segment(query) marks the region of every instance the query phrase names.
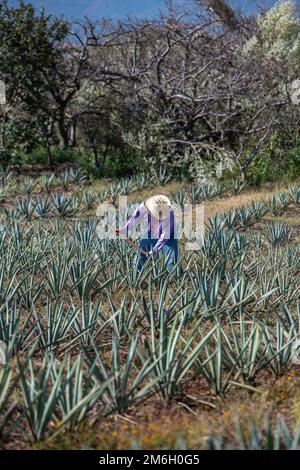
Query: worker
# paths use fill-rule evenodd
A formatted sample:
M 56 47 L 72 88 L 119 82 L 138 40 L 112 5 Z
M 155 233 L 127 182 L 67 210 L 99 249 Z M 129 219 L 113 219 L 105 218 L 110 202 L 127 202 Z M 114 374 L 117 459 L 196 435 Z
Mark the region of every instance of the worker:
M 140 251 L 140 255 L 137 268 L 140 272 L 148 256 L 152 256 L 162 251 L 165 256 L 168 256 L 167 266 L 169 271 L 173 268 L 174 264 L 178 261 L 178 241 L 176 236 L 174 210 L 168 197 L 164 195 L 157 195 L 148 198 L 140 204 L 126 224 L 121 228 L 116 230 L 117 234 L 122 233 L 128 237 L 129 231 L 139 223 L 143 221 L 147 221 L 147 229 L 141 238 L 139 243 Z

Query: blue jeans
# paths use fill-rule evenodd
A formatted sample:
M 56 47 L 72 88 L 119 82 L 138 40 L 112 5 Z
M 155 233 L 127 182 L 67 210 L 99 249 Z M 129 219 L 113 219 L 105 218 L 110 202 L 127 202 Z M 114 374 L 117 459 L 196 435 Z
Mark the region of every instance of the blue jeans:
M 169 256 L 167 264 L 168 270 L 170 271 L 178 260 L 178 239 L 169 239 L 162 249 L 164 256 Z M 139 243 L 140 248 L 147 252 L 151 251 L 157 243 L 158 239 L 148 238 L 143 238 Z M 147 259 L 147 256 L 140 252 L 138 265 L 137 269 L 140 271 Z

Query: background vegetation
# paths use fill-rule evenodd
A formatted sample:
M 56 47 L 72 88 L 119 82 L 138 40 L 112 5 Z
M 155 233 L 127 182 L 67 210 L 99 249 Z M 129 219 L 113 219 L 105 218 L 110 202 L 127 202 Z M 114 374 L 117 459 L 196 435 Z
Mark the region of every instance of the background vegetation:
M 214 175 L 226 177 L 231 174 L 240 186 L 298 177 L 300 172 L 299 144 L 299 109 L 297 93 L 300 59 L 300 24 L 293 1 L 281 1 L 273 8 L 256 18 L 246 17 L 230 8 L 224 0 L 197 0 L 192 12 L 170 10 L 166 16 L 149 21 L 127 20 L 116 24 L 108 20 L 93 21 L 89 19 L 73 24 L 47 15 L 22 2 L 17 8 L 12 8 L 4 1 L 0 1 L 0 77 L 6 84 L 7 103 L 0 108 L 0 134 L 1 162 L 6 165 L 45 163 L 51 166 L 67 161 L 77 162 L 100 176 L 127 175 L 149 167 L 167 164 L 171 172 L 181 177 L 207 178 Z

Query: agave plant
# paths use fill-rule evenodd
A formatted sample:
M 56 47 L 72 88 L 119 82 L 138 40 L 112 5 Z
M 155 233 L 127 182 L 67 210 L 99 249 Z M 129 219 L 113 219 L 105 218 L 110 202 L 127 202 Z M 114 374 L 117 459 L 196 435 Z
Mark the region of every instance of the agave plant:
M 37 182 L 30 178 L 25 178 L 23 182 L 21 187 L 23 192 L 25 192 L 26 195 L 29 196 L 32 194 L 37 184 Z
M 74 183 L 78 183 L 80 184 L 85 183 L 88 178 L 88 174 L 87 176 L 86 172 L 81 169 L 70 168 L 68 171 L 69 176 L 70 180 Z
M 49 194 L 53 188 L 55 184 L 55 174 L 53 173 L 49 175 L 44 175 L 41 180 L 41 186 L 44 191 Z
M 6 208 L 5 206 L 4 209 L 4 213 L 7 221 L 11 224 L 13 224 L 16 219 L 17 221 L 18 215 L 18 211 L 16 207 L 14 206 L 13 206 Z
M 125 335 L 129 337 L 131 336 L 131 333 L 134 329 L 135 323 L 140 312 L 137 299 L 134 299 L 128 311 L 126 300 L 125 296 L 121 302 L 120 306 L 116 307 L 113 302 L 113 301 L 110 295 L 109 299 L 111 311 L 110 323 L 113 329 L 115 335 L 119 338 Z
M 37 328 L 39 335 L 39 341 L 42 348 L 48 352 L 52 352 L 57 350 L 60 344 L 68 339 L 70 342 L 71 338 L 72 326 L 76 320 L 77 312 L 72 310 L 70 306 L 66 309 L 64 304 L 58 304 L 49 302 L 47 306 L 47 315 L 45 320 L 43 323 L 41 316 L 35 313 Z
M 96 238 L 96 231 L 97 223 L 95 219 L 89 219 L 86 223 L 82 224 L 80 223 L 76 223 L 74 233 L 79 243 L 81 248 L 83 251 L 87 251 L 92 247 L 94 242 Z
M 110 185 L 109 190 L 110 197 L 113 202 L 115 202 L 120 192 L 120 185 L 115 183 Z
M 22 281 L 19 286 L 17 296 L 18 301 L 21 305 L 27 309 L 31 307 L 41 296 L 44 289 L 44 281 L 43 277 L 39 277 L 38 273 L 39 274 L 37 265 L 34 262 L 31 270 L 29 264 L 32 256 L 24 257 L 24 261 L 27 257 L 26 263 L 23 270 L 23 277 Z
M 80 202 L 78 198 L 74 196 L 71 196 L 70 199 L 70 204 L 69 206 L 70 210 L 69 214 L 76 214 L 79 210 L 79 208 Z
M 126 411 L 133 402 L 144 400 L 152 392 L 157 380 L 151 377 L 151 372 L 157 363 L 149 358 L 140 364 L 138 352 L 138 335 L 134 335 L 131 339 L 126 357 L 125 363 L 121 364 L 121 348 L 119 339 L 114 335 L 112 339 L 111 352 L 111 364 L 107 364 L 104 360 L 100 351 L 94 346 L 96 357 L 94 360 L 87 351 L 87 357 L 90 368 L 90 372 L 96 381 L 100 384 L 111 379 L 104 397 L 104 401 L 110 413 L 114 411 L 122 412 Z
M 22 333 L 22 328 L 20 328 L 20 307 L 17 307 L 16 301 L 12 305 L 8 306 L 8 304 L 3 304 L 0 311 L 0 339 L 6 346 L 6 360 L 10 359 L 13 354 L 14 350 L 18 349 L 17 345 L 19 338 L 18 338 Z
M 0 431 L 1 441 L 4 442 L 8 439 L 10 433 L 13 427 L 15 427 L 16 422 L 13 418 L 13 414 L 17 405 L 15 402 L 10 403 L 10 398 L 14 390 L 15 384 L 16 382 L 12 383 L 12 370 L 6 365 L 2 364 L 0 368 Z M 1 444 L 0 446 L 2 448 L 3 448 Z
M 234 370 L 236 373 L 236 380 L 242 379 L 245 382 L 252 382 L 257 374 L 261 370 L 262 362 L 262 342 L 263 334 L 261 325 L 259 323 L 245 320 L 244 312 L 241 312 L 238 321 L 229 320 L 230 329 L 228 334 L 225 328 L 222 328 L 222 336 L 224 340 L 224 346 L 223 350 L 224 358 L 224 363 L 227 370 Z
M 295 234 L 288 224 L 284 223 L 273 222 L 268 225 L 267 230 L 266 236 L 270 243 L 274 244 L 274 245 L 278 244 L 282 244 L 291 243 L 295 238 Z
M 222 225 L 230 230 L 235 229 L 238 227 L 240 222 L 238 214 L 236 210 L 234 209 L 227 213 L 223 214 L 220 216 L 222 220 Z
M 184 191 L 180 191 L 172 195 L 172 200 L 183 209 L 184 208 L 185 200 L 186 196 Z
M 10 171 L 6 169 L 1 165 L 0 166 L 0 185 L 3 187 L 7 187 L 10 183 L 14 175 L 14 171 Z
M 14 204 L 14 207 L 18 213 L 24 217 L 25 219 L 30 220 L 33 214 L 35 209 L 35 205 L 34 201 L 30 198 L 23 197 L 16 200 Z
M 295 204 L 299 205 L 300 203 L 300 187 L 291 187 L 289 191 L 290 197 L 292 202 Z
M 7 197 L 8 187 L 6 186 L 0 186 L 0 204 L 4 202 L 5 202 L 5 201 Z
M 154 365 L 153 370 L 153 374 L 157 382 L 156 388 L 164 398 L 176 397 L 180 392 L 180 386 L 184 378 L 200 355 L 216 328 L 213 328 L 202 338 L 195 343 L 195 339 L 199 333 L 199 321 L 195 328 L 190 332 L 186 339 L 183 334 L 183 329 L 186 319 L 184 315 L 180 315 L 180 309 L 177 313 L 173 321 L 172 327 L 169 330 L 164 313 L 160 315 L 159 332 L 159 338 L 156 340 L 156 331 L 153 311 L 150 310 L 151 335 L 150 339 L 144 338 L 144 346 L 145 352 L 141 354 L 141 360 L 144 361 L 146 356 Z
M 132 187 L 133 187 L 138 190 L 140 189 L 144 189 L 150 186 L 151 184 L 151 176 L 147 173 L 141 173 L 132 178 L 131 181 Z
M 56 175 L 57 180 L 60 182 L 64 191 L 67 191 L 69 186 L 72 181 L 73 183 L 73 179 L 69 171 L 67 170 L 65 170 L 65 171 Z
M 58 369 L 52 356 L 45 356 L 43 362 L 42 366 L 39 372 L 35 371 L 33 362 L 31 356 L 24 365 L 18 362 L 18 369 L 24 405 L 24 414 L 31 432 L 34 440 L 39 440 L 46 436 L 47 431 L 54 427 L 58 431 L 68 424 L 73 428 L 74 424 L 78 423 L 83 417 L 85 412 L 93 407 L 96 402 L 104 393 L 107 384 L 102 382 L 100 386 L 93 387 L 89 389 L 84 386 L 82 375 L 82 363 L 79 358 L 73 367 L 68 356 L 66 356 Z M 67 370 L 65 375 L 66 363 L 67 365 Z
M 217 270 L 211 272 L 210 273 L 208 269 L 200 270 L 199 271 L 197 266 L 195 270 L 191 277 L 192 284 L 194 291 L 198 293 L 199 297 L 201 298 L 202 304 L 206 310 L 210 310 L 218 307 L 224 304 L 225 296 L 220 297 L 220 288 L 222 280 L 221 272 Z
M 283 210 L 284 211 L 291 203 L 291 201 L 288 193 L 282 192 L 278 194 L 278 198 L 279 202 L 280 203 Z
M 221 194 L 222 193 L 222 189 L 221 186 L 218 185 L 213 183 L 206 183 L 201 187 L 202 197 L 204 199 L 211 199 Z
M 36 440 L 43 438 L 51 421 L 56 419 L 55 410 L 58 404 L 58 398 L 61 391 L 61 386 L 63 369 L 62 368 L 51 388 L 49 388 L 50 382 L 52 364 L 45 355 L 42 366 L 39 374 L 34 370 L 34 366 L 31 358 L 29 358 L 26 365 L 18 363 L 18 369 L 24 404 L 24 414 L 33 437 Z M 27 377 L 26 370 L 28 366 L 29 377 Z
M 85 209 L 89 210 L 93 208 L 96 200 L 96 198 L 95 194 L 90 191 L 85 191 L 83 194 L 81 201 L 85 208 Z
M 249 205 L 247 206 L 241 207 L 236 209 L 237 217 L 238 217 L 239 225 L 240 226 L 244 228 L 252 226 L 261 216 L 263 212 L 263 207 L 265 207 L 261 204 L 256 206 Z
M 55 193 L 51 194 L 51 203 L 54 210 L 57 215 L 63 217 L 72 214 L 78 210 L 79 202 L 77 198 L 67 196 L 63 193 Z
M 195 366 L 199 374 L 201 374 L 206 380 L 211 390 L 214 394 L 223 394 L 227 392 L 234 382 L 240 375 L 241 373 L 240 369 L 229 368 L 226 372 L 225 368 L 228 363 L 228 352 L 225 351 L 224 346 L 224 341 L 223 330 L 218 320 L 212 331 L 213 334 L 209 336 L 209 341 L 206 342 L 202 351 L 198 358 L 196 358 Z
M 283 418 L 279 417 L 275 426 L 272 426 L 272 422 L 269 415 L 265 416 L 263 425 L 260 426 L 256 424 L 253 418 L 249 417 L 242 423 L 241 419 L 237 414 L 236 435 L 234 439 L 228 438 L 228 436 L 218 435 L 211 433 L 207 440 L 207 448 L 210 450 L 231 450 L 235 449 L 242 450 L 294 450 L 299 449 L 300 441 L 300 427 L 297 428 L 295 432 L 291 432 L 288 426 Z
M 192 186 L 189 191 L 189 197 L 192 203 L 195 204 L 200 203 L 203 199 L 203 194 L 200 186 Z
M 169 174 L 166 166 L 161 166 L 157 172 L 154 168 L 152 171 L 153 173 L 153 180 L 157 185 L 162 186 L 166 185 L 171 179 L 171 175 Z
M 72 324 L 72 329 L 76 335 L 76 343 L 77 345 L 80 338 L 80 342 L 83 348 L 87 348 L 92 346 L 94 340 L 106 326 L 108 322 L 105 321 L 101 312 L 102 305 L 102 301 L 100 299 L 95 305 L 89 300 L 88 302 L 82 301 L 80 305 L 76 308 L 72 303 L 72 307 L 74 314 L 74 321 Z M 68 344 L 68 347 L 73 344 L 71 340 Z
M 1 365 L 0 370 L 0 415 L 2 414 L 5 408 L 9 398 L 9 390 L 12 376 L 12 372 L 11 369 L 6 366 Z
M 56 423 L 57 430 L 61 430 L 65 425 L 72 431 L 88 414 L 92 410 L 96 404 L 103 396 L 109 384 L 109 379 L 98 385 L 91 385 L 91 370 L 86 377 L 84 371 L 84 363 L 81 355 L 74 361 L 68 356 L 61 367 L 57 368 L 56 363 L 52 361 L 51 376 L 54 384 L 59 377 L 61 368 L 65 367 L 65 374 L 62 383 L 62 392 L 58 397 L 58 402 L 60 418 Z
M 290 204 L 291 202 L 290 198 L 288 194 L 289 193 L 280 193 L 276 195 L 273 195 L 265 201 L 264 202 L 266 208 L 273 216 L 277 216 L 283 214 L 283 213 Z
M 249 206 L 251 211 L 252 211 L 253 217 L 254 220 L 257 221 L 261 220 L 264 215 L 266 214 L 267 210 L 265 206 L 262 202 L 251 202 Z
M 272 331 L 265 323 L 263 326 L 263 330 L 264 353 L 265 363 L 268 364 L 273 373 L 278 376 L 282 375 L 283 373 L 289 366 L 293 356 L 294 344 L 298 338 L 292 325 L 287 331 L 280 320 L 276 320 L 276 330 Z
M 34 211 L 36 216 L 42 218 L 48 216 L 50 212 L 50 204 L 48 199 L 46 198 L 37 198 L 35 205 Z
M 88 298 L 91 294 L 92 290 L 96 288 L 97 285 L 102 289 L 110 283 L 113 279 L 108 279 L 102 283 L 100 281 L 98 278 L 100 274 L 102 269 L 102 265 L 96 265 L 95 261 L 93 256 L 85 257 L 80 256 L 77 258 L 73 259 L 70 265 L 70 269 L 69 273 L 71 281 L 71 285 L 70 292 L 77 291 L 78 295 L 82 298 Z
M 99 191 L 97 194 L 98 200 L 99 198 L 100 203 L 104 202 L 107 199 L 108 195 L 108 190 L 101 190 L 103 191 Z
M 68 245 L 64 245 L 61 250 L 57 250 L 57 254 L 52 253 L 52 259 L 47 262 L 47 272 L 46 281 L 51 293 L 54 298 L 58 298 L 67 287 L 67 281 L 69 274 L 69 267 L 68 263 L 71 257 L 72 253 L 72 248 Z
M 126 178 L 122 178 L 120 181 L 120 190 L 122 194 L 127 195 L 132 191 L 132 184 L 130 179 Z

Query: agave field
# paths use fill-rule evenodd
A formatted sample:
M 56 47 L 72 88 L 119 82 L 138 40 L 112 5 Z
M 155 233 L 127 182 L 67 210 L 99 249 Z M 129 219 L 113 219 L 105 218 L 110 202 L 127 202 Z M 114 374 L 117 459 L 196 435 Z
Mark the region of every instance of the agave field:
M 300 428 L 296 416 L 297 403 L 293 401 L 290 407 L 273 395 L 263 409 L 263 417 L 234 414 L 229 434 L 224 431 L 220 417 L 224 416 L 224 408 L 237 398 L 245 406 L 277 388 L 280 396 L 288 394 L 285 388 L 297 384 L 300 359 L 300 287 L 299 226 L 284 222 L 285 213 L 300 215 L 300 187 L 293 187 L 213 215 L 206 220 L 205 240 L 200 251 L 184 251 L 183 242 L 179 261 L 169 273 L 164 255 L 148 260 L 141 272 L 136 271 L 137 252 L 123 240 L 100 240 L 96 233 L 96 207 L 107 198 L 117 201 L 119 194 L 129 195 L 132 202 L 138 202 L 141 191 L 163 190 L 179 205 L 217 200 L 226 200 L 226 189 L 213 185 L 186 185 L 176 191 L 166 171 L 105 183 L 100 189 L 86 188 L 86 176 L 75 170 L 36 179 L 24 179 L 16 184 L 14 175 L 1 174 L 0 287 L 0 340 L 5 347 L 5 363 L 0 368 L 0 444 L 2 448 L 70 447 L 75 436 L 89 448 L 124 445 L 130 448 L 192 448 L 221 449 L 225 448 L 286 449 L 300 448 Z M 156 416 L 158 428 L 165 419 L 174 420 L 175 437 L 169 432 L 170 441 L 153 437 L 146 423 Z M 199 433 L 192 432 L 192 441 L 187 432 L 197 422 Z M 206 427 L 199 424 L 202 414 L 209 423 Z M 92 438 L 103 431 L 103 441 Z

